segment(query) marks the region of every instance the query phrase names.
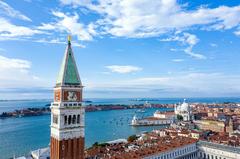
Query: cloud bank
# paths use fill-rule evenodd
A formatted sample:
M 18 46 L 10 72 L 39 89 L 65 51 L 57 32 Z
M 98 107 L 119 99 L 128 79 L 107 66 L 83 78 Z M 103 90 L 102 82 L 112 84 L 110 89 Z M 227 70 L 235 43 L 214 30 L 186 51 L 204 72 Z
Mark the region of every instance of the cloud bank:
M 109 65 L 111 66 L 107 66 L 105 67 L 111 71 L 111 72 L 124 74 L 126 73 L 130 73 L 137 72 L 142 70 L 142 68 L 136 66 L 126 65 L 125 66 L 121 65 Z

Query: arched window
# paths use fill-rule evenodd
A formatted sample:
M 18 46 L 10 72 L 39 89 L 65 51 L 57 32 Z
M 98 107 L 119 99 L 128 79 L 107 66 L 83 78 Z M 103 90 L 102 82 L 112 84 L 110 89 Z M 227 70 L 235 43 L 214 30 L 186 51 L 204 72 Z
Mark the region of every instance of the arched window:
M 64 119 L 64 125 L 68 124 L 67 123 L 67 116 L 65 114 Z
M 73 115 L 72 123 L 75 124 L 76 122 L 76 115 Z
M 77 115 L 77 122 L 79 125 L 80 121 L 80 115 Z
M 68 119 L 68 123 L 70 126 L 71 122 L 71 115 L 69 115 Z

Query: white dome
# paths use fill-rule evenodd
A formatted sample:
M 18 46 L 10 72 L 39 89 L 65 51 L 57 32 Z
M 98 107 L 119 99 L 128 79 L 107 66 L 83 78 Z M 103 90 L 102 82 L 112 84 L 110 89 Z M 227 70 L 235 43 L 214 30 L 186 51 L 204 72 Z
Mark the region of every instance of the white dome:
M 189 104 L 185 102 L 185 99 L 184 102 L 176 108 L 178 109 L 177 110 L 182 112 L 186 112 L 184 111 L 188 112 L 189 110 Z

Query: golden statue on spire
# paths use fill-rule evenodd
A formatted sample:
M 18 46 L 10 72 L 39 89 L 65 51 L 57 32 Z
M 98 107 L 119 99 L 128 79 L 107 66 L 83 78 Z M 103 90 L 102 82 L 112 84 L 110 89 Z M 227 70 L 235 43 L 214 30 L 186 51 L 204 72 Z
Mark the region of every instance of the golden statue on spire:
M 70 36 L 72 35 L 68 35 L 67 39 L 68 37 L 68 42 L 71 42 L 72 37 Z

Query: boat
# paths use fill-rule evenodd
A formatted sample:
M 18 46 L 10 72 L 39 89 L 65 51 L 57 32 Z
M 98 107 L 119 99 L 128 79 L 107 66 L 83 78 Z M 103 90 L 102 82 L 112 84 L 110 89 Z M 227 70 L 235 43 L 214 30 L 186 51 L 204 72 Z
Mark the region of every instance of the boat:
M 173 123 L 175 121 L 171 119 L 164 119 L 151 116 L 153 117 L 149 117 L 140 119 L 139 120 L 135 114 L 130 124 L 132 126 L 154 126 L 165 125 L 169 125 Z
M 139 113 L 143 113 L 147 112 L 143 109 L 140 109 L 135 112 Z

